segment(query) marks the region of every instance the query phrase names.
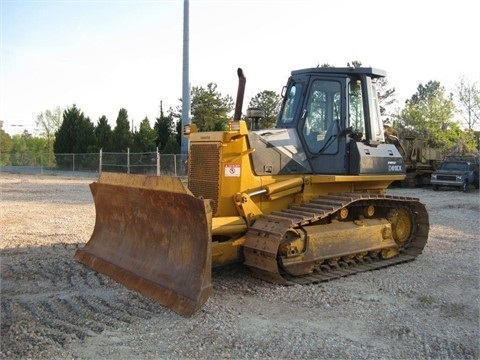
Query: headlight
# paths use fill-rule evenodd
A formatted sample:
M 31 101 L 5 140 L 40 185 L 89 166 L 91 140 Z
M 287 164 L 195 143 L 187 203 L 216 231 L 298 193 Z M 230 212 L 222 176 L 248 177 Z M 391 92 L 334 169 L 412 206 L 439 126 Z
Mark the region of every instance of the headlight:
M 431 179 L 436 180 L 437 179 L 437 175 L 436 174 L 432 174 L 431 177 Z
M 188 137 L 191 133 L 199 131 L 196 125 L 197 124 L 191 123 L 189 124 L 185 124 L 183 130 L 183 135 L 186 137 Z
M 229 124 L 229 130 L 232 131 L 239 131 L 240 129 L 240 122 L 238 121 L 230 121 Z
M 463 176 L 459 175 L 456 175 L 456 180 L 458 181 L 462 181 L 463 180 Z

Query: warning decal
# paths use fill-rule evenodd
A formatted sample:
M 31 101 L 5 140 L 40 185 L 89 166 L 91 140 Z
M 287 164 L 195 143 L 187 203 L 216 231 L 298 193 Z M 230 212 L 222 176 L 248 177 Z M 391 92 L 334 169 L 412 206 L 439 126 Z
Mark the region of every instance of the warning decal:
M 241 173 L 240 169 L 240 165 L 230 164 L 226 164 L 225 167 L 225 174 L 224 172 L 225 177 L 240 177 L 240 173 Z

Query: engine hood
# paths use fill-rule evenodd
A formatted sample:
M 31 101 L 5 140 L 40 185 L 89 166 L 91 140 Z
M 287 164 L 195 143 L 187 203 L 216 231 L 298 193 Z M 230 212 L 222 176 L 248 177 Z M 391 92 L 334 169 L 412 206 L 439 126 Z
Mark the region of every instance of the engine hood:
M 255 174 L 260 175 L 291 174 L 302 174 L 311 173 L 312 170 L 302 145 L 295 129 L 267 129 L 249 132 L 248 137 L 251 147 L 256 149 L 252 154 L 252 158 Z

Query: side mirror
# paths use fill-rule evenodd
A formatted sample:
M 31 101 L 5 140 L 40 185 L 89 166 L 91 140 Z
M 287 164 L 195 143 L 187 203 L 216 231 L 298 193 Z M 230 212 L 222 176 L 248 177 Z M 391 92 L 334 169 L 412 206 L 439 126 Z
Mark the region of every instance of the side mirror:
M 341 131 L 340 136 L 346 136 L 353 133 L 353 129 L 352 127 L 349 127 L 345 128 L 345 129 Z
M 355 141 L 361 141 L 363 137 L 363 133 L 355 130 L 354 131 L 353 127 L 348 127 L 345 129 L 341 131 L 340 136 L 348 136 Z

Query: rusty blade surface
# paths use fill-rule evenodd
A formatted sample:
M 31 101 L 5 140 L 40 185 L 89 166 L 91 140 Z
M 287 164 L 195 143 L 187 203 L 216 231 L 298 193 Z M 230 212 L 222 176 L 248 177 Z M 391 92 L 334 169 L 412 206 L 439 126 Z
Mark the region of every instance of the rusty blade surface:
M 211 277 L 211 210 L 209 201 L 197 198 L 187 193 L 95 182 L 90 185 L 96 207 L 96 221 L 94 231 L 88 243 L 76 252 L 75 259 L 97 271 L 108 276 L 127 287 L 153 299 L 168 308 L 183 316 L 190 316 L 204 304 L 212 292 Z

